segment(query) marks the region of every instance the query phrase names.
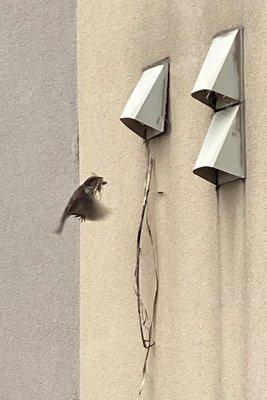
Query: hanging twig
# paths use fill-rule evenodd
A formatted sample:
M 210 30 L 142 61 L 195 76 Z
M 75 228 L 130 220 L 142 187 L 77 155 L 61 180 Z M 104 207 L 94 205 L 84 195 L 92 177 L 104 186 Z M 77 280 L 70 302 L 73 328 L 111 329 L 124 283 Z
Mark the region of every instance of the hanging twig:
M 146 140 L 147 156 L 146 183 L 145 186 L 143 203 L 141 212 L 141 216 L 137 236 L 137 243 L 136 266 L 134 275 L 135 279 L 135 288 L 134 288 L 137 298 L 137 304 L 140 330 L 143 346 L 147 350 L 143 366 L 142 375 L 142 381 L 139 395 L 141 394 L 145 383 L 148 356 L 149 356 L 150 349 L 154 344 L 152 336 L 154 329 L 156 318 L 156 312 L 158 293 L 158 264 L 156 254 L 156 250 L 151 229 L 149 223 L 147 213 L 148 200 L 152 175 L 154 166 L 154 160 L 150 156 L 149 144 Z M 146 224 L 152 247 L 156 282 L 156 286 L 153 303 L 153 311 L 151 321 L 149 326 L 147 327 L 148 313 L 141 298 L 140 287 L 140 269 L 141 247 L 141 240 L 145 217 L 146 217 Z M 146 339 L 144 332 L 144 326 L 148 331 L 148 339 Z
M 145 382 L 146 377 L 147 365 L 149 354 L 151 348 L 155 343 L 155 341 L 152 342 L 152 334 L 154 333 L 154 329 L 156 321 L 157 299 L 158 301 L 158 289 L 159 285 L 158 276 L 158 267 L 157 252 L 152 233 L 148 219 L 148 217 L 146 213 L 146 223 L 153 251 L 154 267 L 155 271 L 156 285 L 153 303 L 153 310 L 151 322 L 149 329 L 149 335 L 147 349 L 143 366 L 142 373 L 142 378 L 141 387 L 139 393 L 139 395 L 141 395 Z
M 142 208 L 140 221 L 137 236 L 137 247 L 136 262 L 136 266 L 134 275 L 135 279 L 135 291 L 137 298 L 137 302 L 139 321 L 141 336 L 144 348 L 148 348 L 148 340 L 146 340 L 144 335 L 143 326 L 146 322 L 148 313 L 145 307 L 141 298 L 140 291 L 140 266 L 141 244 L 141 240 L 144 221 L 147 206 L 148 196 L 149 194 L 151 177 L 154 163 L 154 160 L 150 159 L 148 165 L 148 166 L 145 191 Z M 145 321 L 142 316 L 142 315 L 145 315 Z
M 159 281 L 158 272 L 158 265 L 157 252 L 156 245 L 155 245 L 152 233 L 148 219 L 147 214 L 146 216 L 146 222 L 149 235 L 153 251 L 154 266 L 155 274 L 155 280 L 156 282 L 155 286 L 155 291 L 153 303 L 153 311 L 151 323 L 151 329 L 153 329 L 155 325 L 156 321 L 157 302 L 158 298 Z

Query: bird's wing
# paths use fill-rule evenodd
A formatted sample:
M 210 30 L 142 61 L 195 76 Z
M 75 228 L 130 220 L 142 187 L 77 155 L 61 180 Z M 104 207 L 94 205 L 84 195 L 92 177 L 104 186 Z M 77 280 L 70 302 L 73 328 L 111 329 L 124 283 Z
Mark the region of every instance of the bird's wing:
M 76 209 L 78 202 L 88 200 L 88 195 L 85 191 L 83 187 L 79 187 L 73 194 L 68 203 L 65 209 L 63 215 L 66 211 L 66 213 L 71 214 Z
M 62 232 L 66 219 L 71 215 L 75 215 L 76 213 L 77 206 L 80 201 L 87 198 L 88 200 L 88 195 L 84 192 L 84 188 L 83 187 L 79 187 L 73 194 L 66 206 L 61 217 L 59 225 L 56 231 L 55 231 L 58 235 Z

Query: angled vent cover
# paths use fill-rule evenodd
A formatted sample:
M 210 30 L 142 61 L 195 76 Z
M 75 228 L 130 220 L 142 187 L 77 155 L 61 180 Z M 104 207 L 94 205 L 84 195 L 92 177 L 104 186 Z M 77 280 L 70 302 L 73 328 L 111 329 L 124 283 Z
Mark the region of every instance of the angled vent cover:
M 233 30 L 220 33 L 214 37 L 208 53 L 199 74 L 191 95 L 198 100 L 211 107 L 216 111 L 231 105 L 237 104 L 243 100 L 243 90 L 242 57 L 243 53 L 242 44 L 242 29 L 237 28 Z
M 145 70 L 133 91 L 126 105 L 120 118 L 125 125 L 134 132 L 143 138 L 149 139 L 159 134 L 164 132 L 165 127 L 166 111 L 167 93 L 168 81 L 169 61 L 168 59 L 164 59 Z
M 215 113 L 210 126 L 196 163 L 193 172 L 203 178 L 217 185 L 230 182 L 241 178 L 245 178 L 245 163 L 244 146 L 243 123 L 243 114 L 242 105 L 236 105 Z
M 227 183 L 239 179 L 245 178 L 245 144 L 244 121 L 243 74 L 243 32 L 242 28 L 237 28 L 232 30 L 219 33 L 214 38 L 198 77 L 191 95 L 195 98 L 214 110 L 214 115 L 209 129 L 193 171 L 197 175 L 216 185 Z

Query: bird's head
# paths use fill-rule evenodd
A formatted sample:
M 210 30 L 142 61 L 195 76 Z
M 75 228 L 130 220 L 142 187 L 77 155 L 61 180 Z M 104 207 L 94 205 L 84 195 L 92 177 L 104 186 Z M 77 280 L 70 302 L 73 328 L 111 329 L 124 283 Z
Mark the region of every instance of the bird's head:
M 100 177 L 94 174 L 88 178 L 84 181 L 83 186 L 90 189 L 92 193 L 96 194 L 97 192 L 101 192 L 101 189 L 103 185 L 107 184 L 106 180 L 105 182 L 103 178 L 104 177 Z

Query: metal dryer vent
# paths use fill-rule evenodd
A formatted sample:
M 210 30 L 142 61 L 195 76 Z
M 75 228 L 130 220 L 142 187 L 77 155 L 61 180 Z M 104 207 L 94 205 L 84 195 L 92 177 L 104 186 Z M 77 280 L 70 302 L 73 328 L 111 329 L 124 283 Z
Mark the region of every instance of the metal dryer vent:
M 241 118 L 242 110 L 239 105 L 236 105 L 215 113 L 210 126 L 194 168 L 194 173 L 216 185 L 233 181 L 241 178 L 245 178 L 244 160 L 242 136 L 243 127 Z
M 217 185 L 233 181 L 239 179 L 245 178 L 245 153 L 243 87 L 243 31 L 241 27 L 233 30 L 221 32 L 214 37 L 210 48 L 191 94 L 194 98 L 200 101 L 214 110 L 214 115 L 209 129 L 193 171 L 197 175 Z
M 145 139 L 149 139 L 164 132 L 165 126 L 168 82 L 169 64 L 169 59 L 164 59 L 148 67 L 144 70 L 127 103 L 120 118 L 120 119 L 127 127 L 140 136 Z

